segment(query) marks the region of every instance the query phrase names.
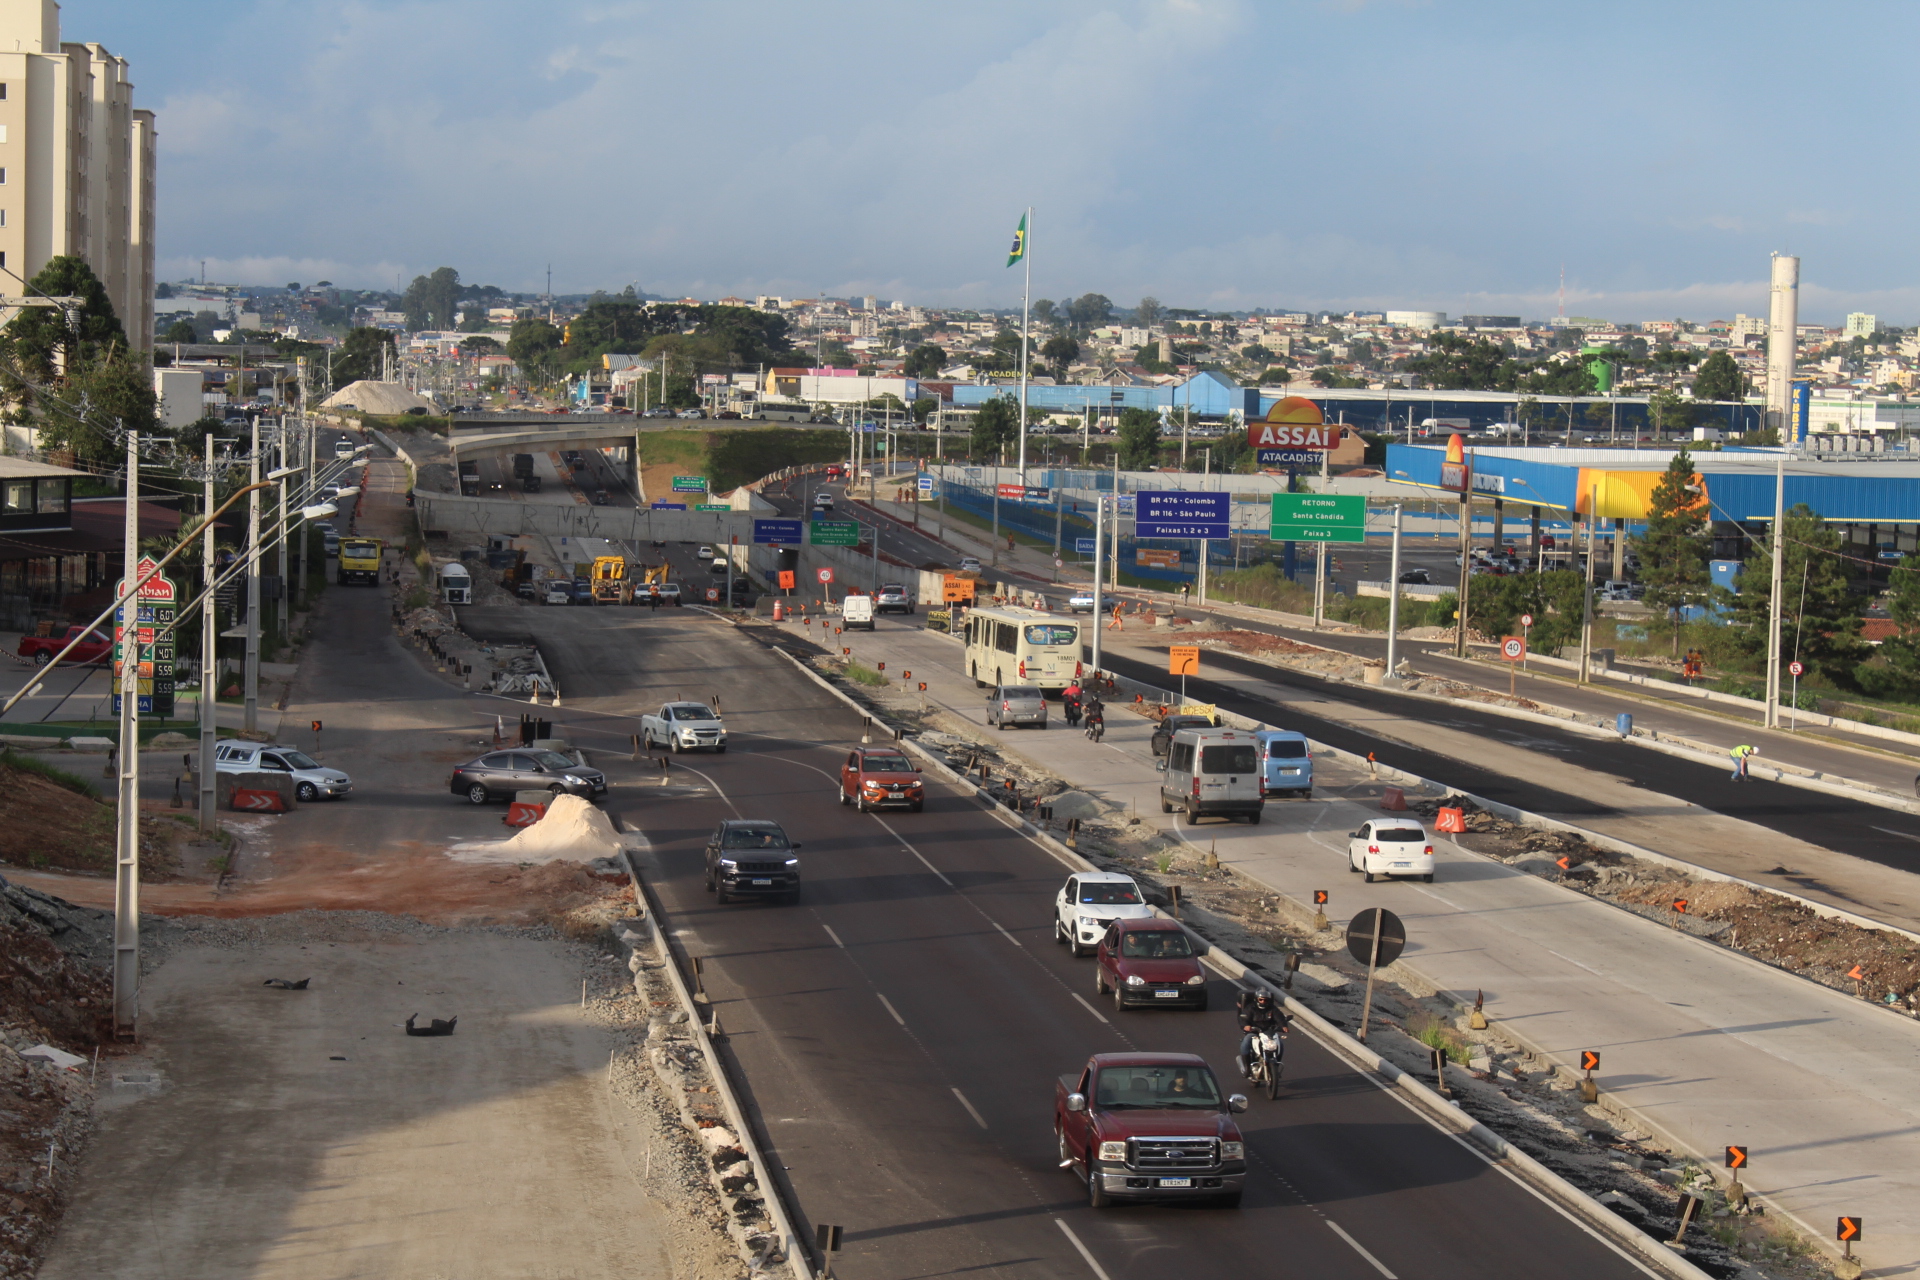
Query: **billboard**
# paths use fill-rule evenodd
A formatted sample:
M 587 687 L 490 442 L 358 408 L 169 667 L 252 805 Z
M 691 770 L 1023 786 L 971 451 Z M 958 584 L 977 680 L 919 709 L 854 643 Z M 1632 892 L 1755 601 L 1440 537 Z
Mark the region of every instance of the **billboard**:
M 1465 494 L 1471 489 L 1471 464 L 1466 453 L 1462 437 L 1458 434 L 1452 434 L 1449 438 L 1445 456 L 1440 469 L 1440 488 Z
M 1304 452 L 1316 455 L 1334 449 L 1339 442 L 1339 427 L 1325 422 L 1320 406 L 1303 397 L 1291 396 L 1277 401 L 1269 410 L 1265 418 L 1248 422 L 1248 444 L 1255 450 L 1258 463 L 1263 466 L 1286 465 Z

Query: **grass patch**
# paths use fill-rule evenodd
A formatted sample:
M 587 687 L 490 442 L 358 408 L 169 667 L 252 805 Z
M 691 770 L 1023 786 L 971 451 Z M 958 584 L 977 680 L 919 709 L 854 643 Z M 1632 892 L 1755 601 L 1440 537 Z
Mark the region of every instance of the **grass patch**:
M 1420 1011 L 1406 1021 L 1406 1032 L 1421 1043 L 1444 1052 L 1450 1061 L 1460 1065 L 1468 1064 L 1471 1056 L 1470 1047 L 1459 1032 L 1433 1015 Z
M 849 661 L 846 665 L 844 673 L 849 680 L 862 685 L 872 687 L 882 687 L 890 684 L 890 680 L 882 673 L 856 661 Z
M 1174 863 L 1174 855 L 1170 853 L 1162 853 L 1155 858 L 1155 866 L 1158 873 L 1164 875 L 1169 873 Z
M 12 748 L 0 752 L 0 763 L 24 771 L 34 773 L 61 787 L 91 799 L 100 799 L 100 793 L 97 787 L 86 779 L 31 756 L 16 753 Z

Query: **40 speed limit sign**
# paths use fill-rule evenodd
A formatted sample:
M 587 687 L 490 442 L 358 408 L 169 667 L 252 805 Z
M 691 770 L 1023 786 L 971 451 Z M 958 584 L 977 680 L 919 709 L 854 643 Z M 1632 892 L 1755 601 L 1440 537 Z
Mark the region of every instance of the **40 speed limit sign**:
M 1517 662 L 1523 660 L 1526 655 L 1526 641 L 1521 637 L 1510 636 L 1502 638 L 1501 647 L 1501 654 L 1504 660 L 1511 662 Z

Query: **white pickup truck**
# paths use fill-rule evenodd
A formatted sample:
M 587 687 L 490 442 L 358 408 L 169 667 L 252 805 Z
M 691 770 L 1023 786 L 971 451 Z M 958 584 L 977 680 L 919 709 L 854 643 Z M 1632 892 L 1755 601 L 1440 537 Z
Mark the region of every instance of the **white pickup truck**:
M 674 702 L 662 705 L 657 713 L 642 716 L 642 739 L 647 748 L 662 744 L 677 753 L 697 748 L 709 748 L 722 753 L 727 750 L 727 736 L 723 721 L 710 707 L 696 702 Z

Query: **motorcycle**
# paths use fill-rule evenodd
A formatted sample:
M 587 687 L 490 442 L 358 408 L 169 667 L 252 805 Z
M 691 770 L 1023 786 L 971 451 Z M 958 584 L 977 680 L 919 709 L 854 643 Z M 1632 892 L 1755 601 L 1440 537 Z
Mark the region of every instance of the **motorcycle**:
M 1281 1033 L 1254 1032 L 1248 1069 L 1248 1080 L 1257 1087 L 1264 1084 L 1270 1100 L 1277 1098 L 1284 1068 Z

